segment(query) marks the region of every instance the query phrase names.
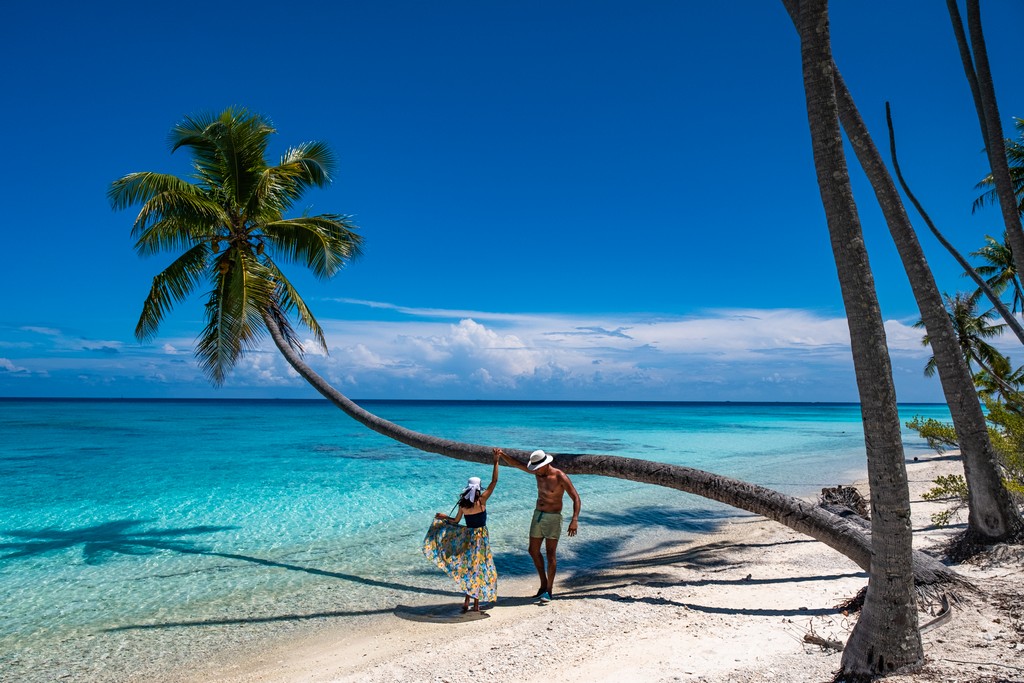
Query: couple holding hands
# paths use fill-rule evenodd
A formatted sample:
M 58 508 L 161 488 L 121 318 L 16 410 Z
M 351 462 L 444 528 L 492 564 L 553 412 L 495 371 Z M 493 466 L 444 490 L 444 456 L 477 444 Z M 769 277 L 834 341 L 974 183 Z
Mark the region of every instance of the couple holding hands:
M 424 541 L 423 553 L 451 577 L 466 595 L 462 611 L 469 611 L 471 597 L 474 611 L 479 611 L 479 601 L 494 602 L 497 596 L 497 574 L 493 561 L 486 525 L 486 504 L 498 483 L 500 461 L 536 477 L 538 496 L 529 531 L 529 553 L 539 574 L 540 584 L 536 596 L 542 604 L 550 602 L 557 567 L 556 550 L 561 533 L 563 498 L 567 492 L 573 504 L 573 514 L 567 530 L 569 536 L 576 536 L 581 505 L 579 496 L 568 476 L 551 465 L 554 457 L 541 450 L 533 451 L 526 466 L 503 452 L 501 448 L 493 448 L 494 464 L 491 482 L 484 490 L 479 477 L 470 478 L 453 511 L 458 510 L 454 516 L 437 513 Z M 542 541 L 546 555 L 546 569 L 541 550 Z M 463 518 L 466 526 L 458 525 Z

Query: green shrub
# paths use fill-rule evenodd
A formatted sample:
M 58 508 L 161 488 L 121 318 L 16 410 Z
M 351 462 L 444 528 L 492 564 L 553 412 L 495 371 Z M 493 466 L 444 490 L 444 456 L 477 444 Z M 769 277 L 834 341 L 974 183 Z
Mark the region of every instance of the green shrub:
M 931 521 L 937 526 L 946 526 L 968 503 L 968 493 L 966 480 L 963 475 L 940 475 L 934 482 L 935 486 L 922 494 L 922 498 L 927 501 L 950 501 L 952 506 L 943 511 L 931 515 Z

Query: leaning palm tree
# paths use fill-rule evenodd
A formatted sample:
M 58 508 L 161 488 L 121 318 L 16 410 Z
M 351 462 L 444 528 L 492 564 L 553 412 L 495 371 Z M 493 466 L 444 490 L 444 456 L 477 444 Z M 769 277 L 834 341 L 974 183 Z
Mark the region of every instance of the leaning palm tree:
M 171 306 L 187 298 L 206 278 L 212 287 L 207 295 L 207 325 L 197 341 L 196 356 L 214 385 L 222 384 L 228 371 L 267 333 L 291 367 L 312 387 L 353 419 L 382 435 L 418 449 L 472 462 L 491 462 L 490 445 L 469 444 L 409 430 L 365 410 L 328 383 L 305 360 L 287 316 L 294 313 L 312 331 L 319 346 L 326 347 L 318 323 L 273 258 L 309 266 L 320 277 L 329 278 L 359 253 L 360 240 L 348 218 L 335 214 L 286 219 L 284 215 L 306 188 L 328 183 L 334 159 L 322 143 L 308 143 L 289 150 L 276 167 L 263 161 L 268 136 L 275 131 L 264 118 L 231 108 L 219 116 L 186 118 L 171 133 L 172 151 L 187 146 L 194 156 L 195 183 L 156 173 L 132 173 L 112 183 L 109 195 L 115 209 L 142 204 L 133 229 L 140 255 L 168 250 L 185 252 L 154 279 L 135 334 L 142 340 L 151 338 Z M 606 476 L 673 488 L 758 514 L 823 542 L 867 570 L 872 565 L 871 533 L 860 525 L 814 504 L 756 485 L 696 469 L 619 456 L 587 454 L 559 454 L 559 467 L 570 473 Z M 922 584 L 958 582 L 960 577 L 933 558 L 917 552 L 914 557 L 915 578 Z M 505 447 L 507 454 L 525 461 L 529 451 Z
M 187 117 L 173 128 L 170 138 L 172 152 L 185 147 L 192 152 L 194 175 L 191 181 L 171 175 L 148 172 L 131 173 L 114 182 L 107 193 L 115 210 L 142 205 L 132 230 L 136 250 L 142 257 L 165 251 L 184 252 L 153 280 L 134 334 L 141 341 L 152 339 L 170 308 L 190 296 L 205 280 L 209 285 L 205 307 L 206 326 L 197 340 L 195 354 L 203 371 L 218 387 L 246 351 L 255 349 L 266 332 L 266 320 L 273 321 L 292 350 L 302 352 L 287 315 L 294 313 L 313 335 L 316 344 L 327 351 L 322 329 L 297 291 L 279 267 L 278 261 L 306 265 L 318 278 L 330 278 L 359 253 L 360 239 L 348 217 L 336 214 L 286 216 L 308 188 L 328 185 L 335 161 L 330 149 L 323 142 L 309 142 L 287 149 L 276 166 L 265 161 L 268 139 L 275 131 L 268 120 L 245 110 L 228 108 L 217 116 Z

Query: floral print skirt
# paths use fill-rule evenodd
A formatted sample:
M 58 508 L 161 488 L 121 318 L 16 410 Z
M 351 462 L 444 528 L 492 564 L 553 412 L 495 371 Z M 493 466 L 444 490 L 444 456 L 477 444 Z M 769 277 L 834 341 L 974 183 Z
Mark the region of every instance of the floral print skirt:
M 427 532 L 423 545 L 424 555 L 453 579 L 460 591 L 483 602 L 495 602 L 497 595 L 497 574 L 493 559 L 486 527 L 472 528 L 450 524 L 440 519 L 435 519 Z

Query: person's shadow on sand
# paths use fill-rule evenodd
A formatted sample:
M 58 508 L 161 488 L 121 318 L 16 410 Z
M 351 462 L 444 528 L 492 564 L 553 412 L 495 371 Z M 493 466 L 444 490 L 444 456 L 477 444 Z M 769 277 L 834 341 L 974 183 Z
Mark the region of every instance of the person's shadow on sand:
M 498 603 L 481 606 L 481 612 L 472 611 L 462 612 L 461 605 L 454 603 L 444 603 L 416 606 L 400 605 L 396 606 L 393 612 L 395 616 L 409 621 L 439 623 L 459 623 L 489 618 L 488 612 L 496 607 L 519 607 L 528 605 L 541 607 L 535 597 L 501 597 Z
M 398 605 L 393 612 L 395 616 L 410 621 L 434 623 L 458 623 L 474 621 L 489 618 L 487 611 L 490 607 L 482 607 L 479 612 L 471 610 L 463 612 L 460 605 L 450 603 L 415 606 Z

